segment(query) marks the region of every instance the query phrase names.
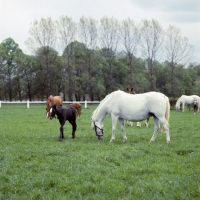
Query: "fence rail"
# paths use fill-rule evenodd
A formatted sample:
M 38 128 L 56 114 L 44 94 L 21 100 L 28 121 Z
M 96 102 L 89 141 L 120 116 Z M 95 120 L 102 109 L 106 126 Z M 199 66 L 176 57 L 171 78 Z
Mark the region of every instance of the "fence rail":
M 45 101 L 32 101 L 26 100 L 28 101 L 11 101 L 13 102 L 5 101 L 0 101 L 0 109 L 2 106 L 2 104 L 26 104 L 26 107 L 29 108 L 30 108 L 30 105 L 33 104 L 44 104 L 47 102 Z M 90 104 L 97 104 L 101 102 L 99 101 L 90 101 L 84 100 L 86 101 L 78 101 L 78 103 L 84 104 L 84 107 L 87 108 L 87 105 Z M 64 105 L 65 103 L 68 104 L 76 102 L 74 101 L 63 101 Z

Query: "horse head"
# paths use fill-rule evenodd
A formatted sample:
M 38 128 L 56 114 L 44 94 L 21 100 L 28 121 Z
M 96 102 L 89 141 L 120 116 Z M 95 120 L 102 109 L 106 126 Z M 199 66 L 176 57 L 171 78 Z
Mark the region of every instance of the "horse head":
M 46 102 L 46 118 L 50 118 L 49 117 L 50 112 L 49 114 L 50 110 L 50 109 L 52 106 L 53 105 L 50 99 L 48 98 Z
M 103 139 L 104 131 L 103 133 L 103 128 L 101 128 L 94 123 L 96 122 L 92 122 L 92 126 L 95 132 L 97 137 L 99 140 Z
M 136 92 L 132 89 L 134 88 L 127 88 L 127 93 L 132 94 L 136 94 Z

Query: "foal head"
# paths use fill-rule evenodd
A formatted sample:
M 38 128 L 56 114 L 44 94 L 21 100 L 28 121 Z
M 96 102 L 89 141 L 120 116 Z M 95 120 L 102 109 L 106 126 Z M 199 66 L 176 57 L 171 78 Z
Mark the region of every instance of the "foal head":
M 50 110 L 49 115 L 50 113 L 50 119 L 54 118 L 56 114 L 56 105 L 55 105 L 51 107 Z

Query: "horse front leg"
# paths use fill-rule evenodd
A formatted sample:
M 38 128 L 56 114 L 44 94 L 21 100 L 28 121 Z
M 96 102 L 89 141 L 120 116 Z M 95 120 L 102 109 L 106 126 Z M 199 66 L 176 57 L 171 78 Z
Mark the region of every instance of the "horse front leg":
M 182 112 L 186 111 L 185 110 L 185 104 L 183 102 L 182 107 Z
M 150 142 L 154 142 L 156 138 L 158 132 L 160 128 L 160 126 L 159 119 L 156 117 L 154 117 L 154 132 L 151 139 L 150 138 Z
M 119 121 L 122 132 L 123 138 L 124 143 L 126 140 L 127 142 L 127 138 L 125 130 L 124 119 L 123 118 L 119 118 Z
M 110 142 L 111 142 L 115 140 L 115 136 L 116 128 L 118 117 L 111 115 L 112 121 L 112 136 Z

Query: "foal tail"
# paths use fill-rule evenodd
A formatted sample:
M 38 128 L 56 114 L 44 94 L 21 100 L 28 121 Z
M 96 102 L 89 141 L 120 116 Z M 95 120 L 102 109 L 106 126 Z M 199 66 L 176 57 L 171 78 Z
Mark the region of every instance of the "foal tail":
M 170 106 L 169 99 L 166 95 L 165 97 L 166 101 L 166 107 L 165 118 L 167 121 L 168 127 L 169 125 L 170 111 Z M 163 126 L 162 128 L 162 132 L 165 132 L 165 130 Z

